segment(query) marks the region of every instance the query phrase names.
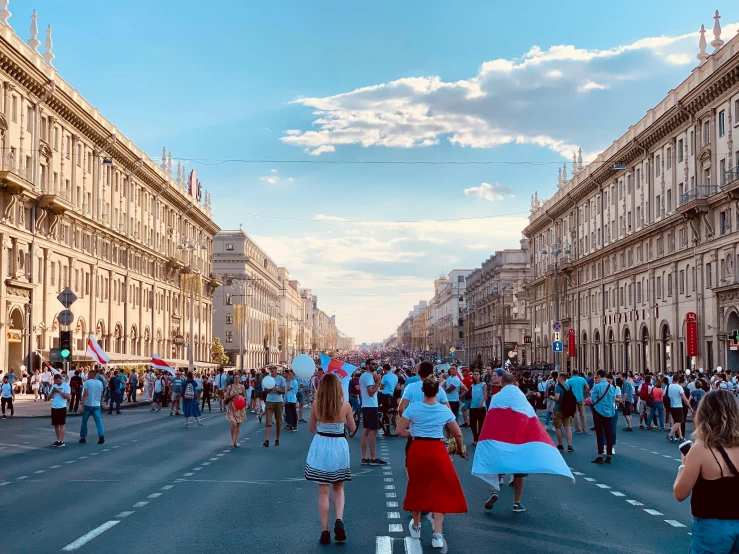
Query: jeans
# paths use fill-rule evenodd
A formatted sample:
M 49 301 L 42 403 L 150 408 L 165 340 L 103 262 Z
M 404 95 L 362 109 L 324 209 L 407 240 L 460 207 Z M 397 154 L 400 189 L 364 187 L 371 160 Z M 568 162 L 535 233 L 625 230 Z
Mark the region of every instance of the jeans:
M 114 403 L 116 406 L 116 412 L 120 412 L 120 405 L 122 401 L 122 394 L 118 393 L 120 394 L 112 394 L 110 400 L 109 410 L 108 414 L 112 414 Z
M 552 422 L 553 416 L 553 412 L 552 412 L 548 410 L 546 411 L 545 426 L 547 426 Z
M 92 416 L 95 423 L 99 438 L 104 437 L 104 428 L 101 416 L 101 408 L 98 406 L 93 407 L 89 406 L 84 406 L 84 411 L 82 416 L 82 420 L 80 434 L 80 439 L 86 439 L 88 433 L 87 424 L 89 417 Z
M 473 441 L 478 442 L 480 433 L 482 429 L 486 413 L 485 408 L 470 408 L 469 413 L 470 421 L 470 425 L 473 436 Z
M 656 400 L 650 410 L 648 421 L 650 425 L 653 420 L 656 411 L 657 414 L 660 429 L 664 427 L 664 406 L 662 401 L 656 402 Z
M 350 396 L 349 399 L 350 406 L 352 407 L 353 412 L 356 412 L 360 411 L 361 405 L 360 407 L 360 402 L 358 397 Z
M 12 417 L 14 414 L 13 400 L 12 397 L 4 397 L 0 400 L 2 415 L 4 416 L 6 412 L 6 405 L 9 409 Z
M 42 382 L 42 393 L 44 396 L 44 400 L 48 400 L 49 394 L 51 390 L 51 384 L 49 383 L 44 382 L 43 384 Z
M 612 418 L 601 415 L 597 410 L 593 409 L 593 417 L 597 440 L 598 448 L 598 454 L 601 455 L 604 453 L 604 441 L 606 444 L 606 453 L 608 456 L 612 455 L 613 438 L 612 431 Z
M 619 417 L 619 413 L 618 409 L 616 409 L 615 414 L 611 419 L 611 420 L 612 443 L 614 447 L 616 444 L 616 440 L 617 426 Z
M 286 419 L 287 425 L 292 427 L 297 428 L 298 419 L 297 416 L 297 404 L 292 402 L 287 402 L 285 405 Z
M 739 554 L 739 520 L 702 519 L 694 517 L 692 525 L 692 537 L 691 541 L 690 554 Z

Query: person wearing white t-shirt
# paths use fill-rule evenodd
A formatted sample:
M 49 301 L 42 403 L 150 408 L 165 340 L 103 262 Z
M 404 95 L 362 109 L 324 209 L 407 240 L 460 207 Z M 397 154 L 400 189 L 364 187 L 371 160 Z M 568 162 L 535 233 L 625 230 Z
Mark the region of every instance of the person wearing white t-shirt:
M 361 439 L 362 465 L 385 465 L 388 463 L 380 459 L 376 456 L 376 441 L 377 431 L 379 427 L 379 407 L 377 393 L 382 385 L 381 380 L 381 375 L 376 372 L 379 364 L 376 360 L 369 358 L 366 363 L 365 370 L 360 377 L 359 381 L 362 406 L 362 412 L 363 430 Z M 369 457 L 366 456 L 368 444 L 370 453 Z
M 56 374 L 50 391 L 51 405 L 51 422 L 54 427 L 57 440 L 50 446 L 57 447 L 65 447 L 64 443 L 67 411 L 67 402 L 71 397 L 71 386 L 67 383 L 63 382 L 61 374 Z
M 224 411 L 224 403 L 225 389 L 227 385 L 227 378 L 222 367 L 218 369 L 219 373 L 216 376 L 214 381 L 215 387 L 215 391 L 218 398 L 219 404 L 219 411 Z
M 90 416 L 92 416 L 95 423 L 99 439 L 97 444 L 104 444 L 104 428 L 101 416 L 101 403 L 104 391 L 103 383 L 97 378 L 97 370 L 91 370 L 88 374 L 87 379 L 83 386 L 83 392 L 81 402 L 82 414 L 82 418 L 79 443 L 86 443 L 87 429 L 87 423 Z

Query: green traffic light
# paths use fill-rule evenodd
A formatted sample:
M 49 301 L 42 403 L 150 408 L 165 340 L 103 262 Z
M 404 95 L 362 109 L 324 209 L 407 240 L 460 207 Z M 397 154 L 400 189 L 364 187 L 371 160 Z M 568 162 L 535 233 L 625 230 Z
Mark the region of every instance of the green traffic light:
M 69 357 L 71 353 L 70 350 L 65 348 L 60 350 L 60 354 L 62 358 L 67 358 Z

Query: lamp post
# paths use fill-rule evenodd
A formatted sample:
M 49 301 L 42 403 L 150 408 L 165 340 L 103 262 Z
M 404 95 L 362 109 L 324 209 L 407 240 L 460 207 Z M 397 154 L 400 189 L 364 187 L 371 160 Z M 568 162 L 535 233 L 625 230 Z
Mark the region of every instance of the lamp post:
M 555 321 L 559 321 L 559 300 L 558 277 L 558 265 L 559 255 L 563 253 L 570 256 L 571 252 L 567 247 L 563 252 L 560 240 L 551 245 L 551 253 L 554 257 L 554 283 Z M 555 352 L 555 369 L 559 374 L 561 366 L 561 352 Z M 548 251 L 544 248 L 541 252 L 542 255 L 547 255 Z

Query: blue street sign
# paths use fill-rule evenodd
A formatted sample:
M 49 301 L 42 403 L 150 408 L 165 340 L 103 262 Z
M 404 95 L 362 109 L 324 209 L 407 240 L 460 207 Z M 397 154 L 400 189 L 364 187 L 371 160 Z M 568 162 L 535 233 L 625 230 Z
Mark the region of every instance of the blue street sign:
M 454 357 L 455 353 L 453 352 L 451 352 L 450 355 L 452 357 Z
M 552 343 L 552 348 L 553 352 L 562 352 L 563 350 L 563 344 L 561 341 L 557 341 Z

